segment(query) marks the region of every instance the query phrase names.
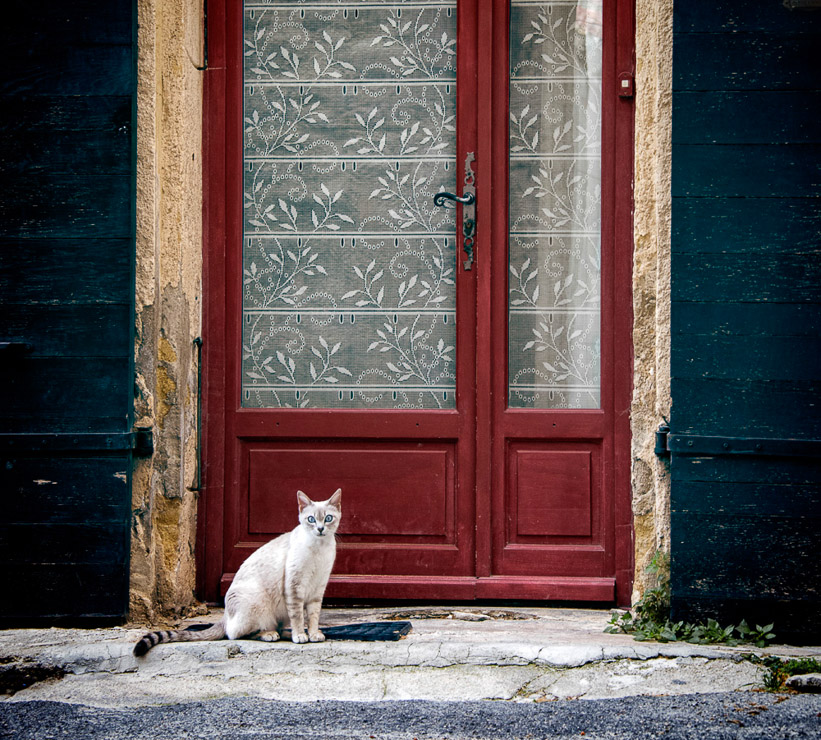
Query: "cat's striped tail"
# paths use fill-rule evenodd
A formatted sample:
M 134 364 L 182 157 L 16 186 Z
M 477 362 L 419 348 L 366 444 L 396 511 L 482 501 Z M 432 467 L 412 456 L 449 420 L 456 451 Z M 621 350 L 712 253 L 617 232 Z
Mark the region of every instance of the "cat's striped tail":
M 165 630 L 152 632 L 145 635 L 134 645 L 133 654 L 138 657 L 145 655 L 149 650 L 158 644 L 163 643 L 189 641 L 199 641 L 218 640 L 225 637 L 225 628 L 223 620 L 203 630 Z

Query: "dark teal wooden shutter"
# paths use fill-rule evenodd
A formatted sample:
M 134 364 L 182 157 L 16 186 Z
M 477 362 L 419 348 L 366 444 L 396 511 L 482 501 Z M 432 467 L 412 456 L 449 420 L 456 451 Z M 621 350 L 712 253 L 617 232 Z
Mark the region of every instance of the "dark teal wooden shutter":
M 133 328 L 135 232 L 135 179 L 136 26 L 133 0 L 4 2 L 0 36 L 5 57 L 0 74 L 0 328 L 0 588 L 0 620 L 31 625 L 35 620 L 124 620 L 128 609 L 131 458 L 135 439 L 131 433 L 133 394 Z
M 723 0 L 717 3 L 675 3 L 674 28 L 672 276 L 672 412 L 670 437 L 672 489 L 672 581 L 674 618 L 774 621 L 779 638 L 807 639 L 821 631 L 821 570 L 821 459 L 821 306 L 821 129 L 818 117 L 821 98 L 821 10 L 788 10 L 789 3 L 750 3 L 743 0 Z

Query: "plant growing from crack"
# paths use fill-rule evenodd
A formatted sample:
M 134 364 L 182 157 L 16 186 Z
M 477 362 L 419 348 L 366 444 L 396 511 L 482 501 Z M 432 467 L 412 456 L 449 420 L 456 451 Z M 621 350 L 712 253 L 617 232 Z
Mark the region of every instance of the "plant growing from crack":
M 744 643 L 754 644 L 758 647 L 763 647 L 775 640 L 774 624 L 750 627 L 744 619 L 737 625 L 722 625 L 712 618 L 700 623 L 692 623 L 684 621 L 672 622 L 670 618 L 671 595 L 670 578 L 670 559 L 668 554 L 657 551 L 645 571 L 655 577 L 656 585 L 646 591 L 640 600 L 628 612 L 613 612 L 605 632 L 613 634 L 623 633 L 632 635 L 636 641 L 649 641 L 668 642 L 679 641 L 700 644 L 725 644 L 733 646 Z
M 789 658 L 785 659 L 775 656 L 761 656 L 750 654 L 745 656 L 750 662 L 764 667 L 765 671 L 762 682 L 766 690 L 776 692 L 784 690 L 787 679 L 795 675 L 804 675 L 812 673 L 821 673 L 821 661 L 815 658 Z M 759 647 L 764 646 L 757 643 Z

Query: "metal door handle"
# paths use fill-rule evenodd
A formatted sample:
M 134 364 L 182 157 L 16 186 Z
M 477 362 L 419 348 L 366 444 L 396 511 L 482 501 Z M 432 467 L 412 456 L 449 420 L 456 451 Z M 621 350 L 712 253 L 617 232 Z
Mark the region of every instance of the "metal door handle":
M 475 192 L 475 174 L 471 166 L 472 162 L 476 160 L 473 152 L 468 152 L 465 161 L 465 173 L 462 197 L 445 191 L 437 193 L 433 198 L 434 205 L 438 207 L 446 207 L 445 203 L 449 201 L 462 204 L 463 208 L 462 216 L 463 248 L 467 257 L 463 263 L 464 271 L 470 271 L 474 260 L 474 251 L 476 223 L 475 205 L 476 201 Z
M 434 195 L 433 200 L 435 206 L 440 207 L 445 207 L 445 201 L 452 201 L 466 205 L 470 205 L 475 203 L 475 195 L 472 193 L 468 193 L 462 197 L 449 192 L 443 191 Z

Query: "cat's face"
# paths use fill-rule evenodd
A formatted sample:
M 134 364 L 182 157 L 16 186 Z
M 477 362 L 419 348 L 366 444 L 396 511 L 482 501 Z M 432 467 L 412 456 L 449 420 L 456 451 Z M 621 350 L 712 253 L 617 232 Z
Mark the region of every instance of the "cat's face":
M 314 502 L 305 494 L 301 491 L 297 492 L 299 507 L 299 519 L 301 526 L 305 527 L 313 536 L 320 537 L 333 536 L 337 529 L 341 518 L 341 489 L 337 489 L 331 498 L 325 501 Z

